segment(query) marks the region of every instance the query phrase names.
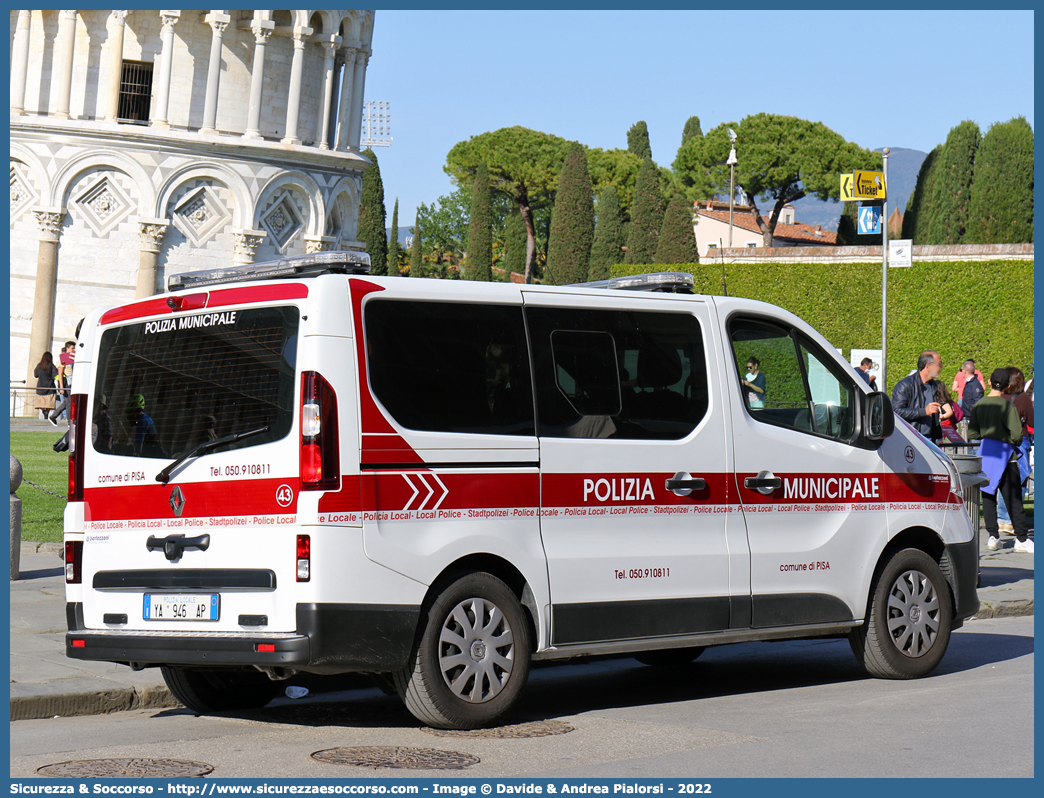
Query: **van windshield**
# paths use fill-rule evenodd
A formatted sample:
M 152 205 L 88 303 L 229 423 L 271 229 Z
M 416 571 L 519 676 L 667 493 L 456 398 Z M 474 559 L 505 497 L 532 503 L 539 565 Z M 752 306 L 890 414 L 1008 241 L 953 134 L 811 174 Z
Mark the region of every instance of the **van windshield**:
M 96 452 L 150 458 L 175 458 L 206 442 L 267 426 L 269 431 L 221 446 L 216 451 L 259 445 L 287 436 L 293 424 L 296 348 L 299 314 L 295 306 L 215 311 L 140 322 L 104 331 L 101 341 L 92 420 L 92 440 Z

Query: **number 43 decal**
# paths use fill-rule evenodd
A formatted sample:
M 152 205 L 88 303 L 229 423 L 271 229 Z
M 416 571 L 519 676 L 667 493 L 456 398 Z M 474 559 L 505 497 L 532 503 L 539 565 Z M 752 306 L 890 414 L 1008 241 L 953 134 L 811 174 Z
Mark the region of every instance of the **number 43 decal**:
M 292 488 L 289 485 L 283 484 L 276 489 L 276 502 L 282 507 L 288 507 L 292 504 L 294 496 Z

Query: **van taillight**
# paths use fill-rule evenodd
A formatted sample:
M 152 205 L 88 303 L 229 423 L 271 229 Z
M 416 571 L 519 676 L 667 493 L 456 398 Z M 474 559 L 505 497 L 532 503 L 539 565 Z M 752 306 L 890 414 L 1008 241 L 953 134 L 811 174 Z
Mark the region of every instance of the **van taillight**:
M 310 535 L 298 535 L 296 546 L 296 580 L 299 582 L 306 582 L 310 580 Z
M 70 420 L 67 441 L 69 449 L 68 478 L 68 502 L 83 501 L 84 450 L 87 422 L 84 417 L 87 397 L 85 394 L 76 394 L 71 397 L 69 409 Z
M 302 376 L 300 477 L 302 490 L 329 490 L 338 488 L 340 476 L 336 397 L 329 383 L 317 372 L 304 372 Z
M 77 584 L 81 583 L 82 575 L 82 565 L 83 541 L 67 541 L 65 544 L 65 574 L 66 582 L 72 584 Z

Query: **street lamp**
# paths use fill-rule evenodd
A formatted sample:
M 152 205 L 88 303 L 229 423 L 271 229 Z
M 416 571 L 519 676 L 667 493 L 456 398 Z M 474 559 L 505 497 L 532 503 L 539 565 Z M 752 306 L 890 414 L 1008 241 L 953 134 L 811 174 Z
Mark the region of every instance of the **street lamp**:
M 730 153 L 726 163 L 730 166 L 730 191 L 729 214 L 729 248 L 733 247 L 733 217 L 734 195 L 734 169 L 737 162 L 735 143 L 737 139 L 737 134 L 732 128 L 728 128 L 728 134 L 730 139 L 731 145 Z

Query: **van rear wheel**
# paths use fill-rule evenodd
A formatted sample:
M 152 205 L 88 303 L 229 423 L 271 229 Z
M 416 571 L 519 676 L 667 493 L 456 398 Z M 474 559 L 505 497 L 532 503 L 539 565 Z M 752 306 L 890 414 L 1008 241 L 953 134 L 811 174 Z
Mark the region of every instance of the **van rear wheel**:
M 260 708 L 273 699 L 279 691 L 280 683 L 269 679 L 265 674 L 255 671 L 224 669 L 207 669 L 183 666 L 171 666 L 163 665 L 161 669 L 164 680 L 175 697 L 190 710 L 202 714 Z
M 952 626 L 953 610 L 949 588 L 937 563 L 923 551 L 911 548 L 899 551 L 879 570 L 873 589 L 870 607 L 864 624 L 851 631 L 849 639 L 854 653 L 869 674 L 879 678 L 905 679 L 920 678 L 930 673 L 940 662 L 947 648 Z
M 431 727 L 466 730 L 488 725 L 508 711 L 518 699 L 528 677 L 531 655 L 529 625 L 518 599 L 503 581 L 488 573 L 477 572 L 461 576 L 438 595 L 424 619 L 409 667 L 394 674 L 396 688 L 411 713 L 419 720 Z

